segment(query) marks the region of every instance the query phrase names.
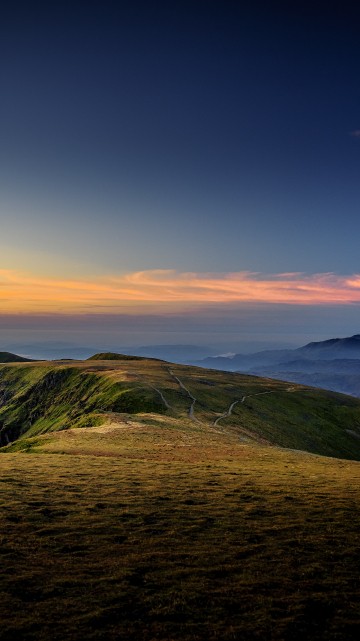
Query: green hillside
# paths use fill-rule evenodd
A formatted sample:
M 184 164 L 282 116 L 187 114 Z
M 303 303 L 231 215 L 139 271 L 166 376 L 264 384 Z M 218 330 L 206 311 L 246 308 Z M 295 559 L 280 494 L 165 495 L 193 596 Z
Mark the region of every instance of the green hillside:
M 25 439 L 49 432 L 75 427 L 89 427 L 106 422 L 109 413 L 116 414 L 119 418 L 146 413 L 187 421 L 203 429 L 214 429 L 233 434 L 243 443 L 261 443 L 308 451 L 313 453 L 350 459 L 360 459 L 360 401 L 351 397 L 272 380 L 187 366 L 173 365 L 153 359 L 125 359 L 114 361 L 88 361 L 69 364 L 43 363 L 7 365 L 0 366 L 0 445 L 5 446 L 12 443 L 18 448 Z

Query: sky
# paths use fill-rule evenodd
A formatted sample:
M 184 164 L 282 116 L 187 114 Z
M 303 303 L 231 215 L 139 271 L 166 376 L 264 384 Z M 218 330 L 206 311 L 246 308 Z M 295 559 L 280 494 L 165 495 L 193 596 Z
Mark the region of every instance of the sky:
M 108 347 L 162 343 L 191 343 L 235 351 L 250 345 L 291 345 L 359 332 L 360 274 L 358 243 L 360 232 L 360 86 L 358 76 L 360 45 L 358 34 L 360 9 L 344 3 L 196 1 L 148 2 L 131 1 L 3 2 L 0 31 L 0 348 L 25 342 L 58 341 Z

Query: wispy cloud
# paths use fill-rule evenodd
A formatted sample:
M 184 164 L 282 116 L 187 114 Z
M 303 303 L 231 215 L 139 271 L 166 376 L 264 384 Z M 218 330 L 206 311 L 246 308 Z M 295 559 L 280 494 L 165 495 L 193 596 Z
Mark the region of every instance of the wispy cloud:
M 342 276 L 331 273 L 310 274 L 296 273 L 284 273 L 267 275 L 251 272 L 217 273 L 181 273 L 171 270 L 152 270 L 92 279 L 53 279 L 7 270 L 0 270 L 0 312 L 7 313 L 110 313 L 159 312 L 201 307 L 210 304 L 221 304 L 257 303 L 306 305 L 360 303 L 360 274 Z
M 356 129 L 351 132 L 351 136 L 356 138 L 360 138 L 360 129 Z

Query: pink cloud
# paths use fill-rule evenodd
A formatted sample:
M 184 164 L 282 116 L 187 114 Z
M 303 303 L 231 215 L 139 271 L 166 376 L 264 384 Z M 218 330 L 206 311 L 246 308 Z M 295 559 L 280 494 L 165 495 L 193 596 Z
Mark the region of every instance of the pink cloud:
M 310 274 L 298 273 L 263 274 L 252 272 L 211 273 L 179 272 L 172 270 L 149 270 L 122 275 L 88 279 L 59 279 L 42 277 L 6 270 L 0 270 L 0 311 L 9 313 L 18 312 L 54 312 L 85 313 L 128 311 L 143 309 L 160 311 L 213 304 L 257 303 L 305 305 L 334 304 L 351 304 L 360 302 L 360 274 L 341 276 L 331 273 Z

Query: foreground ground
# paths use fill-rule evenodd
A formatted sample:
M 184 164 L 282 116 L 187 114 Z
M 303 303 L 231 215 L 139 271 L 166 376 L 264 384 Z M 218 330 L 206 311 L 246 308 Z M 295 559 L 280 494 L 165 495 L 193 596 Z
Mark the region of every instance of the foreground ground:
M 1 585 L 0 612 L 3 641 L 24 640 L 196 641 L 267 640 L 349 640 L 356 637 L 360 626 L 360 484 L 360 462 L 321 457 L 266 445 L 241 442 L 234 432 L 184 419 L 145 415 L 108 414 L 105 426 L 66 430 L 37 437 L 27 443 L 27 452 L 8 452 L 0 455 L 1 517 Z

